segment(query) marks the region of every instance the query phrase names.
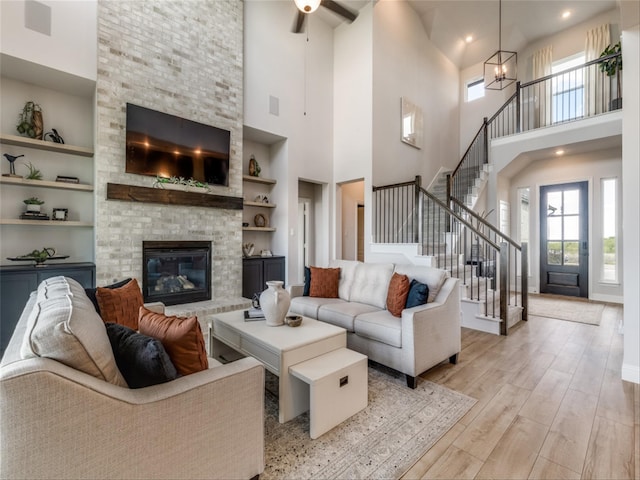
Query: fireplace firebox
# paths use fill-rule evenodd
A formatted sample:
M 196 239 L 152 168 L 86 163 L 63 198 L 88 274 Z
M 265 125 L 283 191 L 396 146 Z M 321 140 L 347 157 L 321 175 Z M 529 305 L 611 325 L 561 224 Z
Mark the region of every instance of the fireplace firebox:
M 172 305 L 211 300 L 211 242 L 203 241 L 143 241 L 143 298 L 145 302 L 161 301 L 166 305 Z

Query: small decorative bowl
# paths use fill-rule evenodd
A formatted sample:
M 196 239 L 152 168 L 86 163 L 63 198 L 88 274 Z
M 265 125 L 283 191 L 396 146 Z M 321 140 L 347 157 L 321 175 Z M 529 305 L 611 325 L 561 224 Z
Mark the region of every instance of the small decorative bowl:
M 287 315 L 285 318 L 285 322 L 288 326 L 292 327 L 296 327 L 300 325 L 302 322 L 302 317 L 298 315 Z

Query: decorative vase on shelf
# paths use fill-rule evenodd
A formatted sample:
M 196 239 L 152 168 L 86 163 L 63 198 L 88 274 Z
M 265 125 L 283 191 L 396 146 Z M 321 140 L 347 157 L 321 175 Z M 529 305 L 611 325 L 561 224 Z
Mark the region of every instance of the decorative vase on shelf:
M 268 287 L 260 296 L 260 305 L 265 317 L 266 325 L 271 326 L 279 326 L 284 325 L 284 319 L 289 310 L 290 302 L 290 295 L 283 287 L 284 282 L 280 281 L 266 281 Z

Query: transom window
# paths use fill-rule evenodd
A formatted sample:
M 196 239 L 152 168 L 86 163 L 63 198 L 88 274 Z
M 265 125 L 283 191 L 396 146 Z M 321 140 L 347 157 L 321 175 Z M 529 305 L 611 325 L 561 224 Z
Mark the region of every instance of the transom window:
M 467 83 L 466 96 L 467 103 L 477 99 L 484 97 L 485 92 L 484 85 L 484 79 L 480 78 Z

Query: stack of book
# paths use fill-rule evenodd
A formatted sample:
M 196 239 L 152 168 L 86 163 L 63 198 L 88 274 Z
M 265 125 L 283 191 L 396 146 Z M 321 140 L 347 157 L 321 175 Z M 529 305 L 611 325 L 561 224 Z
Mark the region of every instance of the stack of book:
M 25 211 L 27 212 L 23 212 L 20 216 L 20 219 L 31 220 L 48 220 L 50 219 L 49 215 L 44 213 L 38 212 L 31 212 Z
M 265 319 L 264 314 L 261 309 L 257 308 L 250 308 L 244 312 L 245 321 L 263 320 Z

